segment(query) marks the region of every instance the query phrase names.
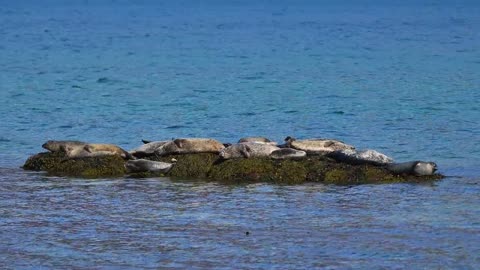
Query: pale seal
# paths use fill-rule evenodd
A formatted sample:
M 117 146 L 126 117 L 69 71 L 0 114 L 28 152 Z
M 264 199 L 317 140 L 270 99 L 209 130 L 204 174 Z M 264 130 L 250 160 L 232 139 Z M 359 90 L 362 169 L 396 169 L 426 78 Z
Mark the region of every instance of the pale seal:
M 323 155 L 334 151 L 348 149 L 355 149 L 355 147 L 344 143 L 340 141 L 331 139 L 320 139 L 322 138 L 315 139 L 311 139 L 297 140 L 294 138 L 289 136 L 285 138 L 286 146 L 307 152 L 307 154 L 316 154 Z
M 264 157 L 268 157 L 273 151 L 281 149 L 273 145 L 258 143 L 238 143 L 230 146 L 222 150 L 219 155 L 222 159 L 243 158 Z
M 161 146 L 171 141 L 172 140 L 167 140 L 163 141 L 152 141 L 148 142 L 144 141 L 146 143 L 130 151 L 128 152 L 137 158 L 141 158 L 155 155 L 155 150 L 156 150 Z
M 176 160 L 172 159 L 173 163 L 154 161 L 143 159 L 138 159 L 136 160 L 129 160 L 125 163 L 125 167 L 129 173 L 144 172 L 165 173 L 166 173 L 171 170 L 174 165 Z
M 395 163 L 388 164 L 384 167 L 393 173 L 398 174 L 410 174 L 418 176 L 424 176 L 433 175 L 437 169 L 437 167 L 436 163 L 432 162 L 416 161 L 409 161 L 411 162 Z
M 69 140 L 63 141 L 49 140 L 42 145 L 43 148 L 48 150 L 52 152 L 65 152 L 65 147 L 68 146 L 84 146 L 88 143 L 84 142 L 78 141 L 67 141 Z
M 376 165 L 381 165 L 391 163 L 393 162 L 393 159 L 377 151 L 369 149 L 360 151 L 358 151 L 351 149 L 346 149 L 342 150 L 338 150 L 327 154 L 327 156 L 334 159 L 339 162 L 355 165 L 369 164 Z
M 270 156 L 273 159 L 299 159 L 305 157 L 306 157 L 307 153 L 305 151 L 293 149 L 294 148 L 281 148 L 283 149 L 276 150 L 271 153 Z
M 263 137 L 244 137 L 246 138 L 242 138 L 237 142 L 240 143 L 260 143 L 273 145 L 277 145 L 277 143 L 267 138 Z
M 218 153 L 225 148 L 223 144 L 217 140 L 205 138 L 180 138 L 166 143 L 161 146 L 155 150 L 155 155 L 160 156 L 172 154 L 181 154 L 204 153 Z

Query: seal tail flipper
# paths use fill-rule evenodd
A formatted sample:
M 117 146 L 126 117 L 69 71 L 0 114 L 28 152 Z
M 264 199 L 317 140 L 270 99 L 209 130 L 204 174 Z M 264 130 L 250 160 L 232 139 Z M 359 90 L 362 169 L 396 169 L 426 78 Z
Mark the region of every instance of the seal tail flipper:
M 137 158 L 130 153 L 126 151 L 124 151 L 125 159 L 130 160 L 136 160 Z
M 150 141 L 142 139 L 141 141 L 145 144 L 151 143 L 153 141 Z

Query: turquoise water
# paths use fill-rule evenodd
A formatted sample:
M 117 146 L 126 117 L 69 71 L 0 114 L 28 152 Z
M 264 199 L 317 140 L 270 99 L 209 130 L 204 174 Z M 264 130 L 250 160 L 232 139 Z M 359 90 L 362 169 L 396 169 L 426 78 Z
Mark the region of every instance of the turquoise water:
M 472 1 L 414 1 L 391 5 L 384 1 L 345 2 L 321 1 L 183 1 L 174 3 L 149 1 L 69 1 L 68 6 L 60 1 L 21 1 L 0 5 L 0 151 L 0 266 L 15 268 L 160 268 L 335 268 L 473 268 L 480 263 L 480 134 L 480 45 L 480 3 Z M 424 185 L 369 185 L 357 187 L 340 187 L 320 185 L 280 186 L 265 184 L 232 186 L 189 180 L 150 179 L 146 180 L 119 179 L 91 180 L 55 178 L 18 169 L 29 155 L 42 151 L 41 144 L 49 139 L 73 139 L 114 143 L 128 149 L 138 146 L 141 139 L 167 139 L 173 137 L 211 137 L 230 143 L 245 135 L 263 135 L 279 141 L 288 135 L 299 137 L 334 137 L 361 148 L 375 148 L 401 161 L 416 159 L 436 161 L 446 180 Z

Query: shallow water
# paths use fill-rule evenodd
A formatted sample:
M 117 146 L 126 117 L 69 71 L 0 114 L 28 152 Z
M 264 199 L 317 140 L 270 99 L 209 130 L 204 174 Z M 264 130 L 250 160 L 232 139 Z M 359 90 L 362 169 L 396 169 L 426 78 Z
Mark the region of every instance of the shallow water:
M 480 98 L 480 6 L 477 2 L 421 1 L 392 5 L 380 1 L 334 4 L 330 1 L 245 1 L 226 4 L 218 1 L 163 3 L 142 0 L 134 4 L 121 1 L 70 1 L 68 6 L 57 1 L 22 1 L 0 5 L 0 113 L 3 117 L 0 134 L 0 266 L 15 268 L 132 268 L 156 268 L 160 266 L 176 268 L 368 268 L 473 268 L 480 263 L 479 185 L 480 181 L 480 115 L 477 102 Z M 118 144 L 127 149 L 140 145 L 140 139 L 164 139 L 187 136 L 212 137 L 230 143 L 245 135 L 264 135 L 280 141 L 288 135 L 299 137 L 334 137 L 359 147 L 377 149 L 401 161 L 415 159 L 434 160 L 447 178 L 439 182 L 420 185 L 403 184 L 342 187 L 320 185 L 280 186 L 265 184 L 231 186 L 201 181 L 160 179 L 122 179 L 90 180 L 55 178 L 18 169 L 29 155 L 42 151 L 41 144 L 48 139 L 77 139 Z

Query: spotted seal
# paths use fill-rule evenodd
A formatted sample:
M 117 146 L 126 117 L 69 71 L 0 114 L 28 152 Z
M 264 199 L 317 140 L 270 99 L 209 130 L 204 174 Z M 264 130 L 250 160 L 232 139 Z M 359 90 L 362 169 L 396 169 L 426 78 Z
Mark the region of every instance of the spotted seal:
M 272 145 L 260 143 L 237 143 L 230 146 L 222 150 L 219 155 L 223 159 L 241 158 L 264 157 L 268 157 L 273 151 L 281 149 Z
M 240 143 L 260 143 L 273 145 L 277 145 L 277 143 L 267 138 L 263 137 L 244 137 L 246 138 L 242 138 L 237 142 Z
M 155 150 L 155 155 L 160 156 L 172 154 L 180 154 L 203 153 L 218 153 L 226 147 L 222 143 L 218 141 L 213 139 L 203 138 L 179 138 L 164 144 Z
M 162 146 L 163 145 L 171 141 L 172 140 L 158 141 L 149 141 L 141 140 L 145 143 L 144 144 L 128 152 L 137 158 L 141 158 L 155 155 L 155 150 Z
M 305 151 L 293 149 L 294 148 L 281 148 L 281 149 L 273 151 L 270 155 L 271 158 L 274 159 L 299 159 L 305 157 L 306 157 L 307 153 Z
M 135 160 L 129 160 L 125 163 L 125 167 L 129 173 L 143 172 L 166 173 L 171 170 L 174 165 L 176 161 L 175 159 L 172 159 L 172 163 L 163 162 L 147 160 L 145 159 L 139 159 Z
M 49 150 L 51 152 L 65 152 L 65 147 L 68 146 L 80 146 L 82 147 L 86 145 L 88 143 L 80 141 L 76 141 L 62 140 L 64 141 L 49 140 L 42 145 L 42 148 Z
M 398 174 L 409 174 L 419 176 L 424 176 L 433 175 L 437 169 L 437 164 L 433 162 L 415 161 L 409 161 L 411 162 L 395 163 L 388 164 L 384 167 L 393 173 Z
M 369 164 L 376 165 L 381 165 L 391 163 L 393 162 L 393 159 L 377 151 L 369 149 L 358 151 L 351 149 L 342 149 L 344 150 L 339 150 L 328 153 L 327 156 L 334 159 L 339 162 L 355 165 Z
M 289 136 L 285 138 L 285 143 L 287 147 L 288 147 L 307 152 L 307 154 L 317 154 L 322 155 L 338 150 L 351 149 L 355 149 L 355 147 L 344 143 L 340 141 L 331 139 L 320 139 L 322 138 L 315 139 L 311 139 L 297 140 L 294 138 Z

